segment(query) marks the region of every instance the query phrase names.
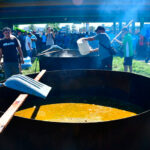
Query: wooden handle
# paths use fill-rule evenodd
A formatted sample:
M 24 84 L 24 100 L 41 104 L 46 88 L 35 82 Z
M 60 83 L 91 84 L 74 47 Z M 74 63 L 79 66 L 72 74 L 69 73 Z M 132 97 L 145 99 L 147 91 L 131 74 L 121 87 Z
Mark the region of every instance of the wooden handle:
M 115 38 L 111 41 L 111 45 L 113 43 L 115 39 L 116 39 L 121 35 L 122 31 L 122 30 L 115 36 L 117 37 L 113 37 Z M 132 19 L 125 27 L 128 27 L 133 21 Z
M 26 99 L 29 95 L 27 94 L 20 94 L 12 104 L 1 117 L 0 120 L 0 133 L 4 132 L 3 131 L 7 126 L 13 117 L 15 113 L 22 105 Z M 34 80 L 37 81 L 39 81 L 46 71 L 47 70 L 42 70 L 35 78 Z

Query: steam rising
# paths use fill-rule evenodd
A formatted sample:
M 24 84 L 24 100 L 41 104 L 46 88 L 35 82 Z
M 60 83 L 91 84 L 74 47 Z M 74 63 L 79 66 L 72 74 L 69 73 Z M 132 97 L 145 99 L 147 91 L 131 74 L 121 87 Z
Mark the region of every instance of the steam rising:
M 76 5 L 82 5 L 83 1 L 84 0 L 72 0 L 73 4 Z
M 65 52 L 64 52 L 59 56 L 62 57 L 72 57 L 73 55 L 68 53 L 66 50 Z
M 100 13 L 104 12 L 108 14 L 108 15 L 112 14 L 112 15 L 116 13 L 116 16 L 114 16 L 115 20 L 120 21 L 126 21 L 133 20 L 131 19 L 137 20 L 141 13 L 142 12 L 143 12 L 145 7 L 148 2 L 148 0 L 105 0 L 103 3 L 101 0 L 99 7 Z

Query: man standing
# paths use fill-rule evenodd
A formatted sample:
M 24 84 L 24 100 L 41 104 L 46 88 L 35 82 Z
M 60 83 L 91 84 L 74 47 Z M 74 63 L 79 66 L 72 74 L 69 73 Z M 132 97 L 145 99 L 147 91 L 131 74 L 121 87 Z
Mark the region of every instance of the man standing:
M 145 61 L 145 63 L 149 63 L 148 62 L 150 58 L 150 35 L 148 35 L 146 45 L 147 43 L 147 53 Z
M 7 27 L 6 26 L 3 30 L 4 37 L 0 42 L 0 63 L 1 65 L 2 53 L 4 57 L 4 64 L 5 78 L 9 78 L 11 76 L 15 74 L 19 74 L 19 67 L 18 52 L 20 56 L 21 63 L 24 63 L 23 58 L 23 54 L 19 43 L 17 38 L 13 36 L 11 36 L 11 29 Z
M 97 35 L 93 37 L 85 38 L 84 39 L 84 40 L 91 41 L 98 40 L 99 42 L 99 48 L 97 48 L 93 50 L 90 51 L 93 52 L 99 51 L 99 53 L 101 61 L 101 69 L 106 70 L 112 70 L 112 65 L 113 57 L 109 50 L 109 49 L 111 46 L 110 40 L 108 36 L 105 31 L 105 28 L 101 26 L 98 26 L 98 28 L 96 30 Z
M 35 34 L 37 32 L 33 31 L 32 34 L 31 38 L 32 44 L 32 53 L 33 51 L 32 56 L 35 57 L 37 53 L 36 44 L 37 38 Z
M 26 54 L 25 46 L 24 37 L 21 31 L 18 31 L 16 38 L 17 36 L 17 38 L 20 42 L 23 53 L 24 57 Z
M 49 27 L 47 28 L 46 41 L 46 47 L 47 49 L 51 47 L 53 45 L 54 45 L 55 34 L 53 30 Z
M 42 51 L 45 50 L 46 50 L 46 37 L 45 32 L 43 32 L 42 37 Z
M 25 40 L 25 44 L 27 55 L 27 56 L 32 57 L 32 44 L 31 37 L 31 33 L 28 33 Z
M 122 30 L 123 40 L 122 42 L 116 39 L 117 42 L 123 45 L 124 55 L 124 71 L 127 72 L 129 67 L 130 72 L 132 72 L 132 63 L 134 52 L 133 48 L 132 35 L 129 33 L 128 28 L 124 27 Z

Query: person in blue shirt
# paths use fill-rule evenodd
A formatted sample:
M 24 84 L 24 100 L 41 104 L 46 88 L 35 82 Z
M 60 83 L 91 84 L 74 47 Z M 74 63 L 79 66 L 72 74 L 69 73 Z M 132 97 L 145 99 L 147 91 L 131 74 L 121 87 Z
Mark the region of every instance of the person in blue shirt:
M 146 41 L 147 47 L 147 53 L 145 61 L 145 63 L 149 63 L 148 62 L 150 58 L 150 36 L 148 37 L 147 38 L 147 43 Z
M 99 42 L 99 48 L 97 48 L 93 50 L 90 51 L 93 52 L 99 51 L 99 55 L 101 62 L 101 69 L 106 70 L 112 70 L 112 65 L 113 57 L 111 53 L 110 53 L 108 49 L 111 47 L 111 43 L 109 38 L 105 31 L 105 28 L 102 26 L 98 26 L 98 27 L 95 32 L 97 33 L 97 35 L 92 37 L 85 38 L 83 39 L 87 41 L 91 41 L 98 40 Z
M 46 48 L 46 37 L 45 32 L 43 32 L 42 37 L 42 50 L 45 50 Z
M 37 33 L 34 31 L 33 30 L 31 38 L 32 44 L 32 55 L 33 57 L 36 56 L 37 52 L 36 48 L 36 44 L 37 38 L 35 34 Z

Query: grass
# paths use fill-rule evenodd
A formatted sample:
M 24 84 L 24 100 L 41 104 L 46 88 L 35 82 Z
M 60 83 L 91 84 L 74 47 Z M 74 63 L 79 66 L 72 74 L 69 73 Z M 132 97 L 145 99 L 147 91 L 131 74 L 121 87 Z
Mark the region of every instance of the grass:
M 33 63 L 32 65 L 33 66 L 27 69 L 23 70 L 22 71 L 22 72 L 24 75 L 31 74 L 35 73 L 40 71 L 39 61 L 38 58 L 36 58 Z
M 32 65 L 33 66 L 27 69 L 22 70 L 22 73 L 25 75 L 32 74 L 40 71 L 39 60 L 36 58 L 33 63 Z M 3 80 L 5 79 L 2 77 L 0 77 L 0 81 Z
M 150 77 L 150 65 L 145 63 L 145 62 L 134 60 L 133 61 L 133 73 L 141 75 L 148 77 Z M 39 61 L 37 57 L 32 65 L 33 66 L 27 69 L 22 71 L 24 75 L 31 74 L 35 73 L 40 71 Z M 123 63 L 124 59 L 120 57 L 114 57 L 113 64 L 113 70 L 116 71 L 122 71 L 124 70 Z M 1 81 L 4 78 L 0 78 Z
M 133 69 L 133 73 L 141 75 L 148 77 L 150 77 L 150 65 L 146 63 L 141 61 L 133 60 L 133 67 L 132 65 Z M 113 70 L 116 71 L 123 71 L 124 70 L 123 63 L 124 59 L 119 57 L 115 57 L 113 63 Z
M 141 75 L 148 77 L 150 77 L 150 65 L 145 63 L 145 62 L 134 60 L 133 61 L 133 73 Z M 113 64 L 113 70 L 116 71 L 124 71 L 123 63 L 124 59 L 125 58 L 118 57 L 114 57 Z M 37 59 L 36 58 L 32 66 L 32 67 L 27 70 L 23 70 L 23 74 L 30 74 L 35 72 L 35 69 L 37 73 L 38 72 L 40 71 L 39 64 L 39 60 Z

